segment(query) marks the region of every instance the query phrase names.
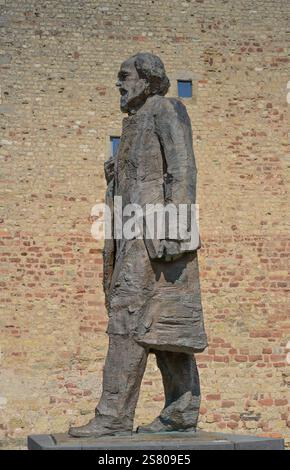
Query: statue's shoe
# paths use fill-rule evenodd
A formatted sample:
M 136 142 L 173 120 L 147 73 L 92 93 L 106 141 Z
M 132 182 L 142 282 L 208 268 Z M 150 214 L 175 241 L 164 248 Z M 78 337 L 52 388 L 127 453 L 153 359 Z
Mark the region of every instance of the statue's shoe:
M 103 420 L 101 416 L 97 416 L 92 419 L 85 425 L 77 427 L 70 427 L 68 433 L 72 437 L 79 437 L 77 438 L 86 437 L 94 437 L 96 438 L 104 436 L 115 435 L 131 435 L 132 431 L 123 427 L 120 423 L 116 423 L 116 420 L 109 421 L 107 416 Z
M 138 433 L 149 433 L 170 432 L 194 432 L 196 431 L 196 427 L 179 428 L 178 426 L 171 423 L 167 423 L 158 416 L 158 417 L 153 420 L 150 424 L 143 426 L 139 426 L 136 431 Z

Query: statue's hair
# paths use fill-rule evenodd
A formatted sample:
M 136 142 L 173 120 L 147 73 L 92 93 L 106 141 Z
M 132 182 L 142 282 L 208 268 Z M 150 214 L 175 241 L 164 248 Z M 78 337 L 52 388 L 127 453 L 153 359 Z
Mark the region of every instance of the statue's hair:
M 170 82 L 166 74 L 164 65 L 160 58 L 154 54 L 148 53 L 138 53 L 132 57 L 134 61 L 135 66 L 140 78 L 145 78 L 149 82 L 150 86 L 150 90 L 151 94 L 156 94 L 164 96 L 167 92 L 170 86 Z

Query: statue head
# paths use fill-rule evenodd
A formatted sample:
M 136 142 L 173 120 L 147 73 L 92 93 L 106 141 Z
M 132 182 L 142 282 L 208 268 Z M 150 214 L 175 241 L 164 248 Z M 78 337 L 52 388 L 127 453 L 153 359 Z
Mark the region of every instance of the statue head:
M 165 71 L 164 65 L 160 58 L 150 53 L 139 53 L 134 55 L 122 63 L 118 74 L 118 78 L 116 85 L 119 89 L 121 95 L 120 102 L 121 111 L 125 113 L 132 114 L 135 112 L 144 104 L 148 97 L 156 94 L 165 96 L 169 88 L 170 83 Z

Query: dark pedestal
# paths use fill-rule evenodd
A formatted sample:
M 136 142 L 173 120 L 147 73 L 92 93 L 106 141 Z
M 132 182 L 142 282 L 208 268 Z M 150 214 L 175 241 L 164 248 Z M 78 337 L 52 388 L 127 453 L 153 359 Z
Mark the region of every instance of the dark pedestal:
M 134 433 L 130 436 L 109 436 L 96 439 L 94 438 L 72 438 L 65 434 L 43 435 L 34 435 L 28 436 L 28 449 L 31 450 L 156 450 L 173 450 L 177 451 L 182 450 L 284 450 L 284 439 L 264 438 L 246 435 L 241 435 L 218 433 L 212 433 L 201 431 L 194 433 L 182 433 L 178 432 L 151 434 L 138 434 Z

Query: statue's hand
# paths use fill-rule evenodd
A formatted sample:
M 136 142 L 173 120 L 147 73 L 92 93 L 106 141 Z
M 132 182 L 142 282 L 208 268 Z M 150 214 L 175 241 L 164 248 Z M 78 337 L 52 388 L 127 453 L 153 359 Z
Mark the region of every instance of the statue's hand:
M 179 242 L 174 240 L 161 240 L 160 245 L 158 251 L 158 258 L 162 258 L 166 261 L 173 261 L 177 259 L 182 256 L 183 253 L 181 251 Z
M 110 160 L 105 161 L 104 166 L 105 175 L 107 183 L 107 184 L 113 179 L 114 175 L 114 160 L 112 157 L 108 159 Z

